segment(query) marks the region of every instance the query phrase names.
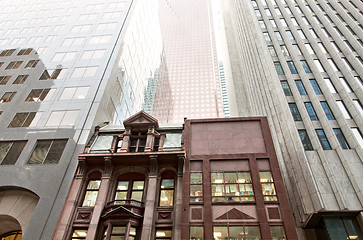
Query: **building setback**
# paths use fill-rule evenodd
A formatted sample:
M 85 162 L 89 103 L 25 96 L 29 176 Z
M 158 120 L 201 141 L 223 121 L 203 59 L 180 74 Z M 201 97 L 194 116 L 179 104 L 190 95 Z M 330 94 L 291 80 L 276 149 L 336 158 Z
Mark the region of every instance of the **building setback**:
M 124 121 L 124 127 L 108 126 L 97 128 L 93 137 L 83 153 L 79 155 L 78 171 L 75 177 L 53 239 L 184 239 L 284 239 L 297 239 L 296 231 L 273 145 L 266 118 L 262 117 L 221 119 L 186 120 L 184 127 L 159 126 L 157 120 L 144 112 L 140 112 Z
M 362 60 L 363 51 L 362 44 L 362 2 L 354 0 L 349 1 L 301 0 L 261 0 L 243 1 L 232 0 L 226 1 L 224 13 L 237 98 L 240 116 L 266 116 L 269 122 L 273 140 L 298 231 L 299 239 L 351 239 L 362 238 L 363 217 L 362 213 L 363 207 L 362 183 L 363 175 L 362 104 L 362 77 L 363 73 Z

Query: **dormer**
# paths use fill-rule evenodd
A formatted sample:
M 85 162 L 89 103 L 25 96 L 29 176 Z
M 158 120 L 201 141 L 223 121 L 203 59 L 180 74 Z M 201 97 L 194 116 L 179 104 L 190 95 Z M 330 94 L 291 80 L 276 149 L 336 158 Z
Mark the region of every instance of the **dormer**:
M 165 137 L 165 134 L 160 134 L 156 131 L 159 127 L 158 120 L 144 112 L 145 111 L 141 111 L 127 119 L 123 123 L 126 131 L 122 134 L 117 136 L 117 146 L 116 152 L 144 152 L 159 151 L 160 146 Z

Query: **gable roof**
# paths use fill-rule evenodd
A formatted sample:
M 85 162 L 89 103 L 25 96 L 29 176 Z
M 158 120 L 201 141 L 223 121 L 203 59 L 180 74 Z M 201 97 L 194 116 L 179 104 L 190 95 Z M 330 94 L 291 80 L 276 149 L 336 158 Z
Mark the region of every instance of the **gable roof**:
M 156 127 L 154 128 L 158 128 L 158 120 L 150 115 L 143 111 L 141 111 L 123 121 L 123 123 L 125 127 L 142 126 L 148 126 L 152 125 Z

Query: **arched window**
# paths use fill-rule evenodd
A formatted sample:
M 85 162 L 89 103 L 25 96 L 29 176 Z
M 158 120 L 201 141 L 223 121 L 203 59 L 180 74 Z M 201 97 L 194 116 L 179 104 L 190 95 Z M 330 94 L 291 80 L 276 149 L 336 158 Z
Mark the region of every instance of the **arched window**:
M 83 201 L 82 206 L 87 207 L 93 207 L 95 204 L 97 199 L 98 193 L 100 187 L 101 181 L 101 173 L 99 172 L 94 172 L 89 175 L 89 180 L 87 185 L 86 190 L 85 196 Z
M 0 236 L 0 240 L 21 240 L 22 238 L 22 231 L 11 231 L 13 232 L 9 232 L 5 233 Z
M 159 206 L 167 207 L 168 206 L 173 206 L 174 200 L 175 177 L 175 173 L 169 170 L 165 171 L 161 174 L 160 196 L 159 201 Z

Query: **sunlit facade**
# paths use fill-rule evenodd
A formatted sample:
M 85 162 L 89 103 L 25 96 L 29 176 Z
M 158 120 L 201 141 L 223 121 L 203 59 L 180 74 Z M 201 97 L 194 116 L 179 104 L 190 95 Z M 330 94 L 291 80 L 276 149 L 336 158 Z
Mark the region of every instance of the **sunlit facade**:
M 270 123 L 272 135 L 288 193 L 300 239 L 362 239 L 363 214 L 362 175 L 363 144 L 362 136 L 363 112 L 361 104 L 363 100 L 362 89 L 363 64 L 362 31 L 362 2 L 354 0 L 342 0 L 338 1 L 328 0 L 256 0 L 242 1 L 232 0 L 226 2 L 224 15 L 230 41 L 229 49 L 233 64 L 234 80 L 240 116 L 266 115 Z
M 0 15 L 0 159 L 0 197 L 6 205 L 2 206 L 0 214 L 12 217 L 19 224 L 9 229 L 1 229 L 0 235 L 6 232 L 22 230 L 24 239 L 51 239 L 69 188 L 77 165 L 77 156 L 83 149 L 95 127 L 106 122 L 113 124 L 121 124 L 126 117 L 142 109 L 144 101 L 144 94 L 149 79 L 161 74 L 162 48 L 157 1 L 144 0 L 66 1 L 59 2 L 42 0 L 22 1 L 5 1 L 1 2 L 3 11 Z M 15 191 L 24 191 L 19 203 L 12 197 Z M 0 225 L 5 226 L 8 221 L 1 218 Z

